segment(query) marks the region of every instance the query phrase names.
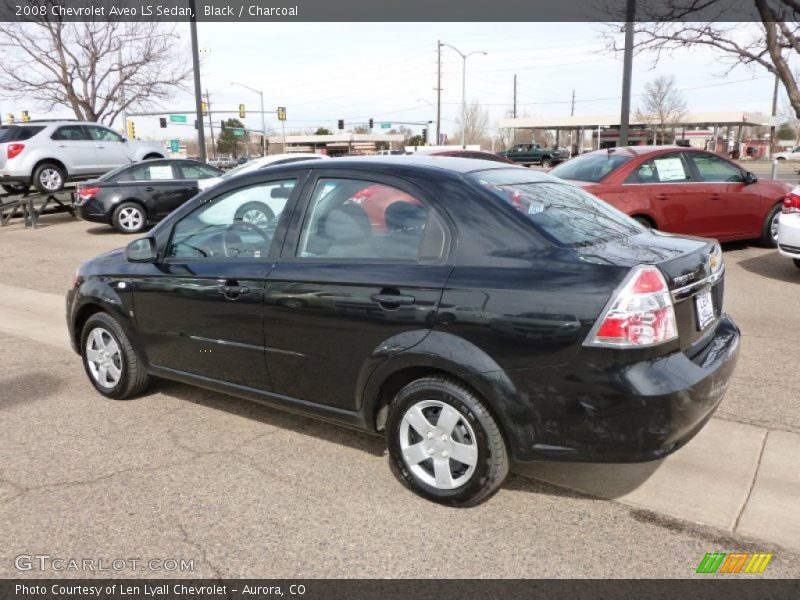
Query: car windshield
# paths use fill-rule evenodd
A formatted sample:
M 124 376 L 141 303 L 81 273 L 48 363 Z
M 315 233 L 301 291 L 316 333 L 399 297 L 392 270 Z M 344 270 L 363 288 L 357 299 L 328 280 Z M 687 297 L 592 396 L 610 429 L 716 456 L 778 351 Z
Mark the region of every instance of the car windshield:
M 468 176 L 489 192 L 494 198 L 512 206 L 525 215 L 545 237 L 558 246 L 567 247 L 585 246 L 628 237 L 644 232 L 645 228 L 629 217 L 601 200 L 575 186 L 555 181 L 530 182 L 530 175 L 517 169 L 482 171 Z
M 594 153 L 578 156 L 558 166 L 549 172 L 549 174 L 562 179 L 598 183 L 611 172 L 623 164 L 631 160 L 631 156 L 613 153 L 603 152 L 601 153 Z

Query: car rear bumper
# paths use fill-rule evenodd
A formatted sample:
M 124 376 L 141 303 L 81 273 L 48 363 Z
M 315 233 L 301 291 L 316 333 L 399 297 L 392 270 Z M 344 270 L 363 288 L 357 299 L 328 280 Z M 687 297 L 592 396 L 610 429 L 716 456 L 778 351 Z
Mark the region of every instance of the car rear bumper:
M 80 218 L 87 221 L 103 223 L 111 223 L 111 217 L 109 213 L 102 204 L 94 198 L 89 198 L 91 199 L 80 202 L 75 202 L 74 205 Z
M 625 363 L 622 358 L 624 351 L 614 351 L 621 360 L 599 364 L 584 359 L 584 365 L 561 370 L 549 377 L 545 386 L 534 378 L 541 377 L 541 371 L 509 373 L 520 391 L 527 389 L 534 415 L 531 440 L 514 440 L 513 446 L 528 450 L 514 457 L 520 460 L 558 460 L 588 462 L 641 462 L 658 459 L 682 447 L 700 431 L 719 405 L 727 389 L 738 358 L 740 332 L 728 315 L 722 314 L 711 337 L 695 355 L 689 356 L 681 351 L 639 362 Z
M 31 184 L 31 177 L 29 176 L 22 175 L 4 174 L 0 173 L 0 184 Z
M 781 214 L 779 219 L 778 236 L 778 250 L 781 255 L 793 258 L 800 258 L 800 214 L 794 213 L 792 214 Z

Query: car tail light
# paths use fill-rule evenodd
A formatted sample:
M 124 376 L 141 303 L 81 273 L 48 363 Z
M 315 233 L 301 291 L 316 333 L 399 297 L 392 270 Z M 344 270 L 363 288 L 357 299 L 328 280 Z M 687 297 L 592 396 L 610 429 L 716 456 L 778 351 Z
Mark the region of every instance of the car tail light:
M 7 148 L 7 158 L 12 159 L 19 155 L 25 148 L 25 144 L 15 143 L 10 143 Z
M 661 344 L 677 338 L 677 325 L 671 295 L 666 282 L 659 269 L 653 266 L 639 266 L 632 270 L 620 289 L 611 300 L 588 337 L 584 345 L 592 346 L 626 348 L 645 347 Z
M 800 195 L 793 191 L 786 194 L 784 198 L 783 203 L 782 212 L 785 214 L 796 213 L 800 213 Z
M 85 188 L 78 189 L 78 195 L 81 199 L 85 200 L 90 198 L 94 196 L 100 189 L 99 187 L 89 187 Z

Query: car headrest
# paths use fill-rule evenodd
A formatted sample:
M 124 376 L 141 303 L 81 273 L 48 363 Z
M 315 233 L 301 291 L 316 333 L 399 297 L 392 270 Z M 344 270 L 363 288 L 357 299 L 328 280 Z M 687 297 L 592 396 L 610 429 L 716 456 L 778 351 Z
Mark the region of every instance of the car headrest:
M 396 201 L 389 205 L 385 211 L 385 220 L 388 231 L 405 231 L 422 229 L 427 221 L 427 211 L 420 204 L 414 204 L 404 201 Z
M 354 204 L 345 204 L 334 209 L 325 217 L 323 235 L 329 239 L 337 242 L 363 240 L 371 236 L 371 227 L 369 219 L 363 208 Z

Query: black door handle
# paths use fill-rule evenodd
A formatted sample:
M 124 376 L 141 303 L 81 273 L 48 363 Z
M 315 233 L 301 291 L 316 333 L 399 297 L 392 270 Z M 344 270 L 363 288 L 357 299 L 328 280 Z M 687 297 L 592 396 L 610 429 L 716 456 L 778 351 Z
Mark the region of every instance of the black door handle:
M 249 288 L 245 286 L 231 285 L 223 284 L 218 287 L 218 292 L 226 296 L 236 296 L 249 293 Z
M 150 192 L 154 190 L 154 188 L 152 187 L 146 187 L 145 190 L 146 191 Z
M 378 294 L 374 294 L 370 297 L 376 302 L 383 305 L 412 305 L 415 301 L 415 297 L 408 295 L 380 293 Z

